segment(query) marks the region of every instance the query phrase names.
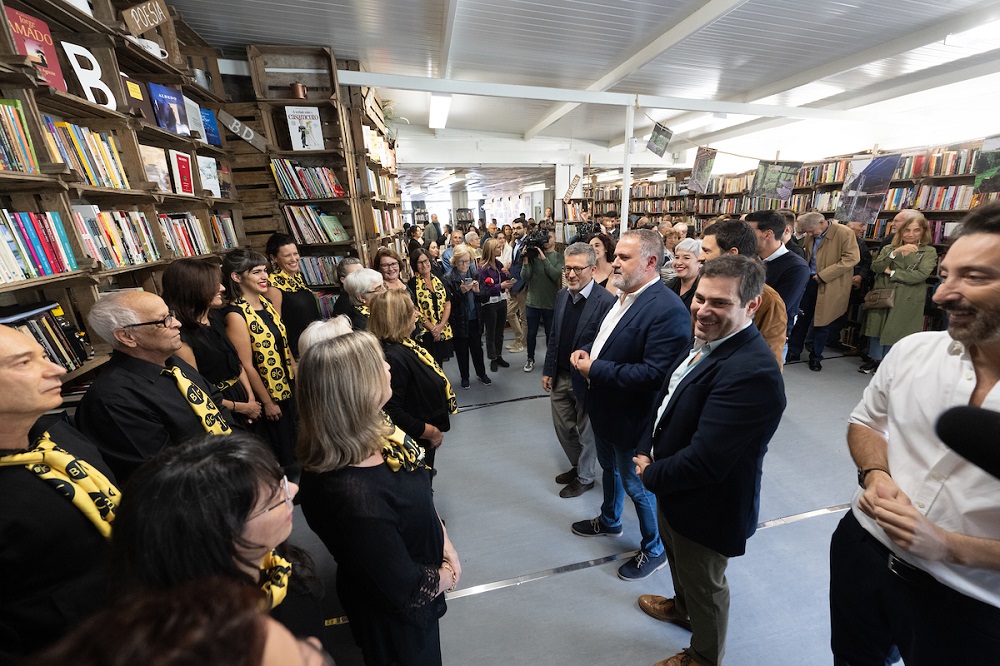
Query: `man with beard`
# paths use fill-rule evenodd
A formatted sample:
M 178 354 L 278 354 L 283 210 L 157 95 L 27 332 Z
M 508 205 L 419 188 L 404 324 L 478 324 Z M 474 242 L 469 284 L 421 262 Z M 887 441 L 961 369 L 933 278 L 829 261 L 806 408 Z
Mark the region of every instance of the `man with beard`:
M 621 536 L 624 495 L 628 493 L 636 508 L 642 540 L 639 553 L 619 568 L 618 576 L 624 580 L 641 580 L 666 565 L 667 559 L 657 526 L 655 496 L 642 485 L 632 461 L 638 444 L 648 433 L 655 410 L 653 402 L 675 358 L 686 349 L 691 335 L 691 315 L 678 296 L 666 287 L 658 277 L 664 249 L 662 238 L 652 229 L 625 232 L 616 247 L 611 283 L 617 290 L 617 299 L 602 320 L 593 343 L 573 352 L 569 363 L 587 381 L 583 402 L 594 432 L 598 461 L 603 471 L 602 480 L 604 499 L 599 517 L 574 523 L 571 531 L 584 537 Z
M 882 665 L 895 644 L 908 666 L 939 664 L 1000 664 L 1000 481 L 945 446 L 935 434 L 934 424 L 941 412 L 960 404 L 1000 411 L 1000 203 L 978 208 L 966 218 L 940 267 L 941 284 L 933 299 L 949 316 L 948 332 L 917 332 L 893 346 L 849 420 L 848 443 L 858 470 L 859 485 L 850 510 L 838 526 L 831 543 L 831 642 L 836 664 Z

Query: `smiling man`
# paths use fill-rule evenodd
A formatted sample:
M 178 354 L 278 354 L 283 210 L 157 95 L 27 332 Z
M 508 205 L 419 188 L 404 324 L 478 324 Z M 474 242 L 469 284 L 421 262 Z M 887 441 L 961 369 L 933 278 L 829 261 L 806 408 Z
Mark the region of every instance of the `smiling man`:
M 107 463 L 122 484 L 136 467 L 166 446 L 177 444 L 196 434 L 229 432 L 230 411 L 221 406 L 222 394 L 188 364 L 174 355 L 181 345 L 180 324 L 159 296 L 145 292 L 123 291 L 104 295 L 92 309 L 88 317 L 89 330 L 113 346 L 112 356 L 81 401 L 76 417 L 78 428 L 98 444 Z
M 725 574 L 729 558 L 742 555 L 757 525 L 763 458 L 786 405 L 782 377 L 766 342 L 753 323 L 753 316 L 760 304 L 765 278 L 764 266 L 754 257 L 729 253 L 705 263 L 691 309 L 695 322 L 695 345 L 678 356 L 655 402 L 654 424 L 639 444 L 634 463 L 643 485 L 658 497 L 660 531 L 673 580 L 674 598 L 643 594 L 638 606 L 650 616 L 692 631 L 691 647 L 661 662 L 656 666 L 716 665 L 722 662 L 728 623 L 729 589 Z

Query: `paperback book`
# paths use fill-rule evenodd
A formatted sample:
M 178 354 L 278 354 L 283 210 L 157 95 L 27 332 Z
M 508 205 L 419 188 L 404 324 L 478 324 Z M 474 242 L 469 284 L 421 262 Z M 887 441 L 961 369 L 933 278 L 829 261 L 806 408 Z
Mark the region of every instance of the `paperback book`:
M 183 100 L 188 121 L 190 136 L 202 142 L 207 142 L 201 112 L 202 110 L 200 106 L 192 100 L 184 96 Z
M 10 7 L 5 7 L 8 23 L 14 38 L 16 48 L 19 53 L 28 57 L 37 69 L 42 80 L 47 84 L 64 92 L 68 91 L 67 86 L 61 71 L 53 41 L 48 25 L 41 20 Z
M 285 108 L 292 148 L 297 151 L 308 150 L 324 150 L 324 144 L 321 121 L 319 111 L 316 107 L 306 107 L 290 106 Z
M 221 198 L 221 191 L 218 173 L 218 163 L 213 157 L 205 156 L 197 156 L 198 167 L 201 180 L 202 189 L 211 192 L 214 197 Z
M 148 86 L 153 109 L 158 126 L 181 136 L 190 136 L 189 123 L 182 94 L 178 89 L 149 82 Z
M 169 158 L 171 166 L 171 173 L 173 178 L 174 190 L 177 194 L 194 195 L 194 189 L 191 158 L 188 154 L 168 149 Z
M 173 191 L 171 185 L 170 174 L 170 170 L 164 149 L 158 147 L 148 146 L 140 144 L 139 149 L 147 180 L 152 183 L 156 184 L 160 192 L 169 193 Z
M 221 147 L 222 143 L 221 136 L 214 112 L 208 109 L 201 108 L 200 112 L 202 124 L 205 132 L 205 140 L 212 145 Z
M 133 80 L 122 72 L 121 76 L 130 112 L 133 116 L 141 118 L 150 124 L 155 125 L 157 122 L 149 94 L 143 82 Z

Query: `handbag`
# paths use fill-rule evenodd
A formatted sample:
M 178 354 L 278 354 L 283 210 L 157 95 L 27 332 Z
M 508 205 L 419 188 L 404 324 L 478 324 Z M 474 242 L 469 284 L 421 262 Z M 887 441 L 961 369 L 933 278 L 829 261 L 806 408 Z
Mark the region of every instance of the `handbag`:
M 879 288 L 877 289 L 872 289 L 865 295 L 862 306 L 864 310 L 877 309 L 888 309 L 894 307 L 895 288 Z

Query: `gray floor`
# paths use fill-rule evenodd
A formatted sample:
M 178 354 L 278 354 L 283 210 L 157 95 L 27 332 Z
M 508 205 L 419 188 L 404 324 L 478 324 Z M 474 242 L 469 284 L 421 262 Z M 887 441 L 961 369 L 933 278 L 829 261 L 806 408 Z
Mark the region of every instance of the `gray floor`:
M 629 553 L 640 545 L 635 511 L 626 498 L 622 539 L 584 539 L 570 533 L 570 523 L 598 515 L 601 499 L 600 486 L 576 499 L 560 499 L 553 477 L 569 467 L 552 431 L 548 400 L 541 391 L 541 364 L 529 375 L 521 370 L 526 354 L 507 355 L 513 367 L 493 374 L 494 384 L 487 388 L 474 380 L 471 390 L 460 390 L 455 361 L 445 364 L 462 407 L 437 456 L 438 471 L 434 498 L 464 565 L 462 583 L 440 625 L 444 664 L 650 664 L 686 648 L 690 636 L 680 629 L 649 618 L 639 610 L 635 600 L 642 593 L 671 594 L 670 574 L 665 568 L 646 581 L 631 583 L 616 578 L 617 561 L 593 562 Z M 829 537 L 842 514 L 841 509 L 791 521 L 778 519 L 847 504 L 854 486 L 854 469 L 845 445 L 846 421 L 870 377 L 856 373 L 856 358 L 828 358 L 821 373 L 810 372 L 805 363 L 792 364 L 784 372 L 789 405 L 765 460 L 760 521 L 776 521 L 751 538 L 746 556 L 732 560 L 727 571 L 733 596 L 726 663 L 779 665 L 830 664 L 827 598 Z M 360 663 L 345 626 L 334 626 L 325 639 L 340 665 Z M 312 536 L 302 520 L 296 520 L 296 540 L 308 543 Z M 333 564 L 319 562 L 328 575 Z

